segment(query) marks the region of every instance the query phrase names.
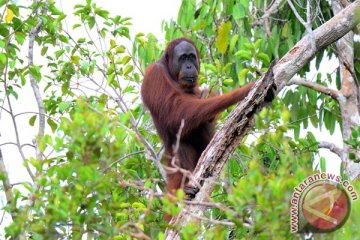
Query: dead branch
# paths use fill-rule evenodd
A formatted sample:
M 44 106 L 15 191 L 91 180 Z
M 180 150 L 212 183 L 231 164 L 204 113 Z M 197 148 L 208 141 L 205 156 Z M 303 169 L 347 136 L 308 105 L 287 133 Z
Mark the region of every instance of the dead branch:
M 324 148 L 329 150 L 337 155 L 341 158 L 342 158 L 343 152 L 343 150 L 335 145 L 335 144 L 328 142 L 322 141 L 320 142 L 319 143 L 318 148 Z
M 308 81 L 304 79 L 296 78 L 292 78 L 288 83 L 287 85 L 294 85 L 292 84 L 304 86 L 314 90 L 325 94 L 331 97 L 336 100 L 337 100 L 338 97 L 340 93 L 336 90 L 313 82 Z
M 265 21 L 269 20 L 268 19 L 271 15 L 276 13 L 279 9 L 280 4 L 285 1 L 283 0 L 275 0 L 271 6 L 265 10 L 263 16 L 259 19 L 253 24 L 252 25 L 253 27 L 262 25 L 264 22 Z

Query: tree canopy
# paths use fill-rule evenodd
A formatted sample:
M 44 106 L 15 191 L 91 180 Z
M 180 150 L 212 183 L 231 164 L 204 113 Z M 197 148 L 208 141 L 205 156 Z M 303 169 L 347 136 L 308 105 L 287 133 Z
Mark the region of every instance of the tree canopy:
M 304 239 L 304 234 L 292 234 L 290 227 L 290 200 L 296 186 L 310 175 L 319 172 L 329 172 L 337 159 L 341 164 L 335 173 L 351 183 L 360 194 L 360 157 L 360 44 L 359 39 L 360 1 L 282 0 L 208 0 L 204 1 L 182 0 L 177 19 L 163 21 L 164 36 L 131 32 L 131 19 L 127 16 L 113 16 L 93 0 L 88 0 L 76 5 L 71 13 L 63 13 L 58 1 L 38 1 L 28 2 L 0 0 L 0 113 L 1 129 L 8 128 L 12 130 L 11 138 L 0 137 L 0 227 L 0 238 L 14 239 L 162 239 L 178 236 L 182 239 Z M 245 102 L 229 109 L 220 116 L 218 134 L 200 159 L 200 164 L 213 164 L 211 170 L 196 169 L 192 181 L 196 182 L 204 176 L 209 176 L 194 200 L 190 201 L 180 189 L 174 198 L 166 196 L 164 170 L 161 160 L 163 148 L 148 111 L 141 102 L 139 91 L 146 67 L 160 58 L 167 43 L 176 38 L 185 36 L 191 38 L 199 48 L 201 60 L 200 84 L 222 94 L 252 81 L 262 80 L 273 61 L 272 80 L 278 85 L 278 95 L 271 104 L 263 104 L 255 91 Z M 349 219 L 341 230 L 323 235 L 313 235 L 315 239 L 341 238 L 350 239 L 360 235 L 360 201 L 354 201 Z M 19 110 L 18 106 L 21 98 L 36 98 L 35 109 Z M 17 173 L 12 166 L 20 160 L 27 176 L 19 182 L 11 179 Z M 320 141 L 319 136 L 324 133 L 337 135 L 338 141 Z M 241 116 L 258 97 L 260 100 L 250 115 Z M 247 122 L 237 138 L 228 131 L 239 131 L 239 119 Z M 180 216 L 169 224 L 164 219 L 165 214 Z M 29 139 L 25 137 L 28 131 L 36 129 L 36 134 Z M 7 158 L 9 152 L 16 152 L 17 159 Z M 319 149 L 327 149 L 333 153 L 321 154 Z M 225 139 L 230 143 L 226 149 L 221 143 Z M 20 124 L 19 118 L 26 119 L 27 125 Z M 228 154 L 217 154 L 221 149 Z

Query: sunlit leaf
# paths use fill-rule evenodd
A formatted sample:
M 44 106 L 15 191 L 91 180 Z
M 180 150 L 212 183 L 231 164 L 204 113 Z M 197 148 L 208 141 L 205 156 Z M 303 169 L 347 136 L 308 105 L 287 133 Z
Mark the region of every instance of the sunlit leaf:
M 127 65 L 124 70 L 123 74 L 126 75 L 127 75 L 131 72 L 133 71 L 133 66 L 131 65 Z
M 71 60 L 74 64 L 79 65 L 80 65 L 80 57 L 75 55 L 72 55 L 71 58 Z
M 242 85 L 246 84 L 245 83 L 246 76 L 249 71 L 249 69 L 245 68 L 247 69 L 242 69 L 238 75 L 239 80 L 239 84 Z
M 4 53 L 0 53 L 0 63 L 4 65 L 6 64 L 7 58 L 6 54 Z
M 268 55 L 264 53 L 259 53 L 257 56 L 257 58 L 261 60 L 263 62 L 267 64 L 271 63 L 270 62 L 270 59 Z
M 218 34 L 216 43 L 218 50 L 219 48 L 220 53 L 225 54 L 229 44 L 229 37 L 230 31 L 232 28 L 232 24 L 229 20 L 228 22 L 222 22 L 219 27 L 218 30 Z
M 8 8 L 6 8 L 5 22 L 8 23 L 9 23 L 13 20 L 14 16 L 14 14 L 12 10 Z

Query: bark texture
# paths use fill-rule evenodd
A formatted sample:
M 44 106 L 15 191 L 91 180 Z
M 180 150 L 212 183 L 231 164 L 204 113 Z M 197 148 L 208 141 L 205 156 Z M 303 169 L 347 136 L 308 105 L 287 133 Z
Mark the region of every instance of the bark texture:
M 351 128 L 354 128 L 360 125 L 360 118 L 359 109 L 360 105 L 359 100 L 359 86 L 357 82 L 354 67 L 354 35 L 352 30 L 336 42 L 337 54 L 339 59 L 341 83 L 340 95 L 337 99 L 339 103 L 342 121 L 342 134 L 343 140 L 349 139 L 351 135 Z M 360 177 L 360 164 L 349 159 L 349 154 L 352 150 L 350 146 L 344 142 L 342 156 L 345 171 L 347 172 L 351 180 L 356 179 Z M 335 0 L 331 2 L 334 14 L 338 13 L 349 4 L 346 0 L 338 1 L 340 0 Z M 355 152 L 357 158 L 360 158 L 360 152 Z

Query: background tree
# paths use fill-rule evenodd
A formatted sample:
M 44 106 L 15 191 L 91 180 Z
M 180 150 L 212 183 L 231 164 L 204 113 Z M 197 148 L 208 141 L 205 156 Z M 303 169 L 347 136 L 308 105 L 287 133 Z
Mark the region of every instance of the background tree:
M 0 220 L 7 238 L 60 239 L 64 238 L 115 239 L 139 238 L 143 239 L 164 238 L 167 225 L 163 219 L 165 213 L 177 214 L 186 206 L 202 206 L 203 214 L 188 212 L 194 222 L 181 222 L 174 226 L 183 239 L 204 238 L 300 238 L 304 236 L 291 234 L 289 224 L 289 201 L 294 187 L 314 170 L 326 171 L 328 162 L 317 153 L 319 148 L 328 148 L 340 156 L 342 163 L 339 173 L 344 178 L 356 179 L 359 174 L 359 94 L 360 52 L 351 29 L 356 31 L 355 9 L 359 9 L 359 0 L 354 2 L 346 17 L 328 21 L 349 3 L 342 1 L 290 1 L 211 0 L 207 1 L 183 0 L 177 21 L 164 22 L 166 41 L 184 35 L 196 41 L 202 55 L 201 83 L 222 93 L 251 81 L 257 80 L 268 68 L 271 60 L 283 58 L 274 69 L 275 79 L 281 91 L 271 105 L 262 109 L 255 117 L 253 123 L 223 169 L 219 179 L 210 179 L 214 191 L 202 201 L 185 201 L 180 190 L 177 201 L 164 197 L 164 171 L 160 162 L 162 147 L 147 111 L 143 107 L 139 98 L 139 88 L 145 67 L 159 58 L 166 43 L 160 45 L 157 36 L 140 34 L 130 37 L 130 18 L 113 16 L 90 0 L 75 6 L 73 12 L 64 14 L 56 1 L 36 1 L 24 4 L 3 0 L 0 4 L 0 47 L 1 117 L 10 119 L 14 133 L 14 140 L 0 139 L 0 176 L 4 198 L 3 211 Z M 11 182 L 2 151 L 18 151 L 29 178 L 21 182 Z M 329 237 L 353 237 L 358 235 L 360 207 L 358 201 L 353 204 L 352 216 L 342 229 Z M 301 135 L 310 125 L 332 134 L 339 125 L 343 136 L 342 147 L 332 142 L 319 142 L 311 131 Z M 38 108 L 18 113 L 13 107 L 31 86 Z M 21 137 L 25 129 L 37 126 L 37 134 L 31 142 L 24 142 Z M 319 72 L 321 65 L 330 63 L 328 58 L 338 58 L 341 63 L 329 72 Z M 334 31 L 331 38 L 322 38 L 328 33 L 318 31 L 326 22 L 325 29 Z M 19 116 L 28 118 L 30 126 L 18 126 Z M 72 13 L 76 19 L 74 25 L 64 24 Z M 334 45 L 325 46 L 346 35 Z M 308 63 L 316 51 L 314 63 Z M 227 117 L 228 113 L 221 115 L 221 122 Z M 298 74 L 290 80 L 290 72 Z M 315 238 L 329 238 L 326 234 Z

